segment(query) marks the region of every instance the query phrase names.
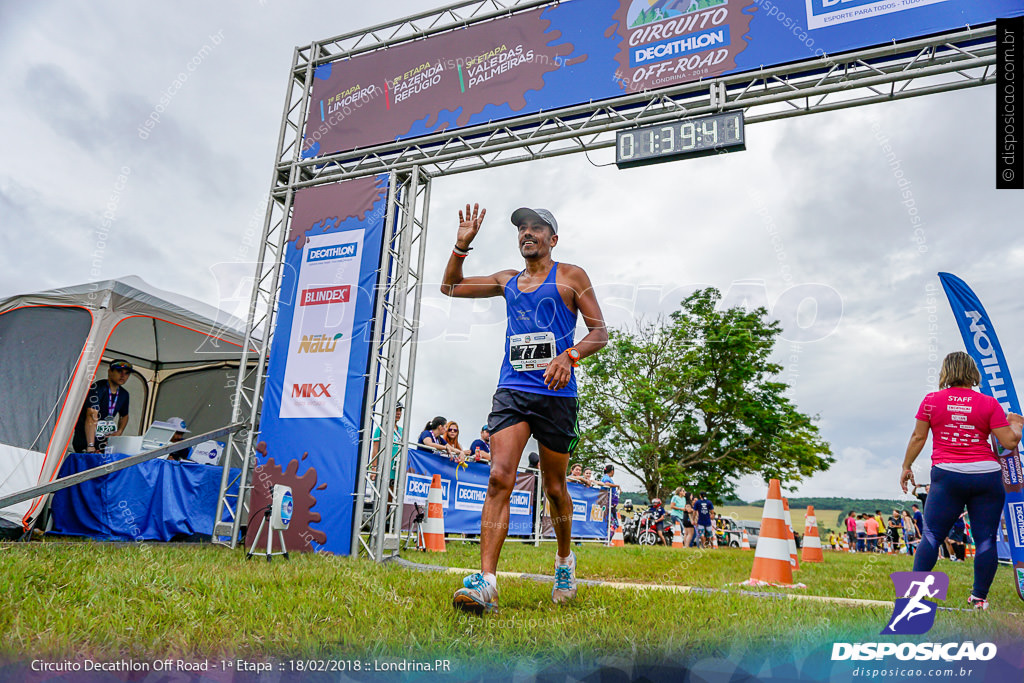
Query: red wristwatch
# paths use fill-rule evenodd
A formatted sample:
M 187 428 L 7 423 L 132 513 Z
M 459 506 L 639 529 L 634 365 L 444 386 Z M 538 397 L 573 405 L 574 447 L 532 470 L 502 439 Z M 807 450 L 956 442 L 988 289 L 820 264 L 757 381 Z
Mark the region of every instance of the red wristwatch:
M 578 362 L 581 358 L 581 354 L 579 350 L 574 347 L 570 347 L 566 352 L 572 361 L 573 367 L 578 367 Z

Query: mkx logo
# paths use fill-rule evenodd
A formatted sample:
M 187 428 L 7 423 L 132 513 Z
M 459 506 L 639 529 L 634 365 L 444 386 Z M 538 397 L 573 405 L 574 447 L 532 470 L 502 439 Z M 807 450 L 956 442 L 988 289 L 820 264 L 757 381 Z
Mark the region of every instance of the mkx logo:
M 291 395 L 292 398 L 309 398 L 332 397 L 329 391 L 330 383 L 326 384 L 318 383 L 316 384 L 308 383 L 306 384 L 293 384 Z
M 929 631 L 934 623 L 937 604 L 925 598 L 945 600 L 949 583 L 949 577 L 943 572 L 912 572 L 892 572 L 890 576 L 894 584 L 897 597 L 891 619 L 880 634 L 920 635 Z

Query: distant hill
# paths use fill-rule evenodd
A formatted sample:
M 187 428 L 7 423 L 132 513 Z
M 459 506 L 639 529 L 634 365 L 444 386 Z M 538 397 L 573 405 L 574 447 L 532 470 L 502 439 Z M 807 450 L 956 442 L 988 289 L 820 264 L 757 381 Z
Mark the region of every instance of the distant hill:
M 788 498 L 790 508 L 805 508 L 809 505 L 823 509 L 838 509 L 846 512 L 853 511 L 857 513 L 874 513 L 875 510 L 880 510 L 884 515 L 891 514 L 893 509 L 910 508 L 912 504 L 920 502 L 915 498 L 909 498 L 905 500 L 887 499 L 855 499 L 835 497 L 823 498 Z M 763 506 L 764 498 L 748 504 L 754 506 Z

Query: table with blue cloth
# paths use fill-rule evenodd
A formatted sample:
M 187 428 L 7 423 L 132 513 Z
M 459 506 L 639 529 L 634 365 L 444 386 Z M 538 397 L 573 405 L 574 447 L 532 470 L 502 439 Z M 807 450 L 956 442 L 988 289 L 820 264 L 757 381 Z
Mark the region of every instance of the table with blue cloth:
M 166 541 L 212 535 L 222 473 L 221 467 L 190 462 L 154 459 L 65 488 L 54 493 L 51 505 L 53 527 L 50 533 L 120 541 L 151 540 Z M 62 478 L 131 456 L 118 454 L 83 453 L 67 455 L 57 477 Z M 236 483 L 228 493 L 238 493 Z M 238 470 L 232 469 L 231 479 L 237 476 Z M 224 520 L 229 521 L 229 514 L 225 509 Z

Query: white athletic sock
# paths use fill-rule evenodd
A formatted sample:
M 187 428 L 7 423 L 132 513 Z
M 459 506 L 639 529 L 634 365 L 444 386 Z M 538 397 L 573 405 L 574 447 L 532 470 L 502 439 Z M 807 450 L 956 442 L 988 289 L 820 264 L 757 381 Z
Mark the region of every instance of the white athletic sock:
M 560 556 L 556 553 L 556 563 L 562 565 L 567 565 L 571 564 L 571 562 L 573 555 L 571 551 L 569 556 L 564 558 Z
M 485 580 L 492 588 L 496 589 L 496 575 L 492 573 L 482 573 Z

